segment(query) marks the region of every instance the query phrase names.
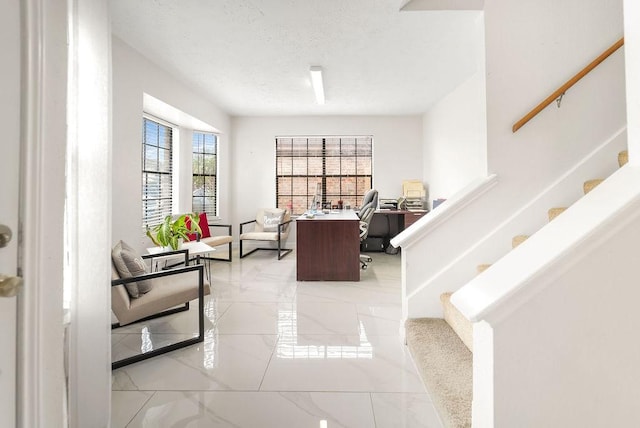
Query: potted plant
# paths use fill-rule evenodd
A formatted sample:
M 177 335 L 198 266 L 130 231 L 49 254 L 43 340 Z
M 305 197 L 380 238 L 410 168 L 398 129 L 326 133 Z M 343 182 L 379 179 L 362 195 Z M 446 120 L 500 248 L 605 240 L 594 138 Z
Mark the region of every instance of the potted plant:
M 147 227 L 146 234 L 156 246 L 166 247 L 170 247 L 174 250 L 178 249 L 180 245 L 180 239 L 188 240 L 188 234 L 202 233 L 199 224 L 199 215 L 195 213 L 182 214 L 174 220 L 172 215 L 167 215 L 162 223 L 152 228 Z

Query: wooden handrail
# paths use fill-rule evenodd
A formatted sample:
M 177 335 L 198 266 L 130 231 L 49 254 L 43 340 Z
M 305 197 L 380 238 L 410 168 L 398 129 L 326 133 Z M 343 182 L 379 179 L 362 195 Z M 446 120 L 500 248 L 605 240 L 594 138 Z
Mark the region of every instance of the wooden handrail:
M 513 125 L 512 132 L 514 133 L 534 117 L 555 100 L 562 96 L 566 91 L 618 49 L 624 45 L 624 39 L 623 37 L 604 52 L 583 69 L 538 105 L 521 119 Z

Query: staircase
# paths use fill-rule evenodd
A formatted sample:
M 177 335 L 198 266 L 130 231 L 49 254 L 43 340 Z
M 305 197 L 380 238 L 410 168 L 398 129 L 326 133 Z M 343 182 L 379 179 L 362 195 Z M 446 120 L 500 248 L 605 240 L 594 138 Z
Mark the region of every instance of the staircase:
M 405 325 L 407 345 L 420 372 L 423 381 L 443 422 L 445 427 L 471 427 L 472 423 L 471 417 L 473 362 L 473 325 L 451 302 L 451 292 L 441 294 L 440 298 L 444 313 L 444 319 L 432 318 L 408 319 Z M 583 189 L 585 195 L 605 180 L 598 178 L 584 182 Z M 568 207 L 553 207 L 548 210 L 548 218 L 550 222 L 564 212 Z M 512 237 L 512 248 L 516 248 L 529 238 L 526 234 Z M 620 167 L 628 162 L 628 151 L 623 151 L 618 154 L 618 163 Z M 477 266 L 478 275 L 490 268 L 492 264 L 482 264 Z

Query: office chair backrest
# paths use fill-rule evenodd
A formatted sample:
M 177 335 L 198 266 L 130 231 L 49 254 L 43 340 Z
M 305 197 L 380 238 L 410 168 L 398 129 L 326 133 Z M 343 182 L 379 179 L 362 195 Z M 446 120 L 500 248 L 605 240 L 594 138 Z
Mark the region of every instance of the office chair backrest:
M 363 199 L 363 203 L 359 210 L 358 215 L 360 219 L 360 239 L 363 240 L 367 238 L 368 234 L 369 227 L 374 214 L 377 208 L 378 202 L 378 191 L 374 189 L 370 189 L 365 195 Z
M 374 210 L 377 209 L 378 203 L 378 191 L 374 189 L 371 189 L 364 195 L 363 200 L 360 209 L 360 211 L 362 211 L 368 207 L 373 205 Z
M 375 212 L 375 208 L 370 206 L 363 211 L 361 209 L 360 213 L 360 239 L 361 241 L 367 238 L 370 224 L 372 219 Z

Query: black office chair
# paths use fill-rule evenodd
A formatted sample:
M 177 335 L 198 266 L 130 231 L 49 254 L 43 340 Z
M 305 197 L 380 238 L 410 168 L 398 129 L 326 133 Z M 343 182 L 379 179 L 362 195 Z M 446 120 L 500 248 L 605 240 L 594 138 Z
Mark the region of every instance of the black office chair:
M 370 224 L 378 204 L 378 191 L 374 189 L 371 189 L 364 195 L 363 202 L 358 212 L 358 215 L 360 219 L 360 242 L 364 241 L 367 238 Z M 361 267 L 363 270 L 367 268 L 368 264 L 373 261 L 371 257 L 364 254 L 360 254 L 360 259 Z

